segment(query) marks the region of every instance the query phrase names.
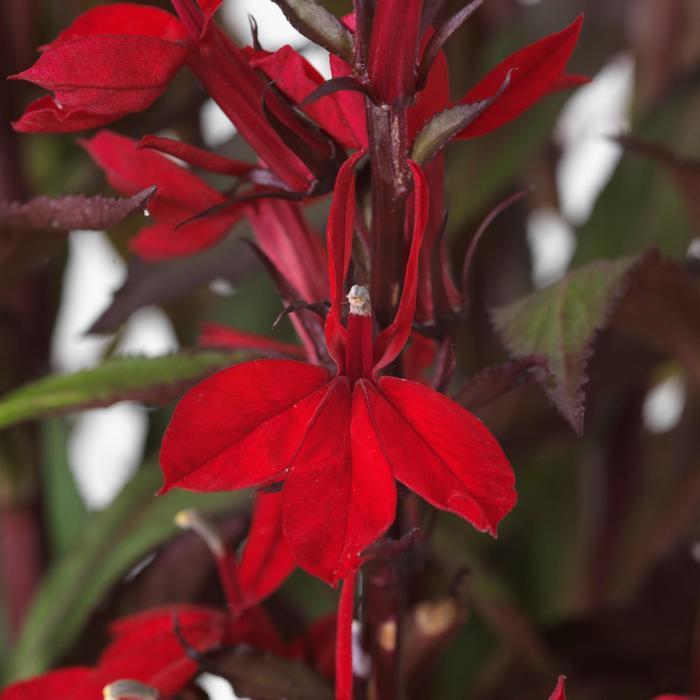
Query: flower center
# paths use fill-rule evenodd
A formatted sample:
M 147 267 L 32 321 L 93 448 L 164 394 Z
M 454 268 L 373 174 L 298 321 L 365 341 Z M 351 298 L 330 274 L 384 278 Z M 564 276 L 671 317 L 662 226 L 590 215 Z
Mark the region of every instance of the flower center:
M 353 285 L 349 291 L 347 298 L 350 307 L 347 325 L 348 332 L 346 350 L 346 373 L 352 383 L 362 378 L 370 378 L 373 364 L 373 328 L 370 296 L 368 291 L 365 287 L 358 285 Z

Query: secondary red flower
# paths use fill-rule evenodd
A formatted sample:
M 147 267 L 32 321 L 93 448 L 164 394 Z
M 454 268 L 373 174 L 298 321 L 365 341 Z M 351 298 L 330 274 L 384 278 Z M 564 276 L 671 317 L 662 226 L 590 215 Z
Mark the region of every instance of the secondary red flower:
M 130 241 L 130 247 L 145 259 L 158 259 L 194 253 L 215 243 L 225 235 L 241 216 L 243 205 L 228 209 L 224 212 L 191 222 L 176 230 L 179 224 L 204 210 L 227 202 L 225 197 L 187 169 L 151 149 L 139 149 L 136 141 L 104 129 L 82 144 L 96 163 L 104 170 L 111 185 L 123 194 L 132 194 L 141 190 L 144 182 L 157 185 L 157 190 L 149 204 L 149 212 L 155 223 L 140 230 L 137 236 Z
M 354 167 L 361 154 L 356 154 L 343 165 L 337 181 L 327 232 L 331 297 L 331 308 L 325 326 L 327 347 L 338 368 L 335 376 L 323 367 L 293 361 L 263 360 L 240 364 L 210 377 L 188 393 L 178 405 L 163 442 L 160 460 L 165 479 L 163 491 L 176 487 L 202 491 L 228 490 L 283 482 L 282 493 L 284 532 L 299 565 L 333 585 L 358 567 L 363 550 L 385 532 L 395 518 L 396 478 L 438 508 L 459 514 L 480 530 L 495 533 L 499 521 L 515 505 L 514 475 L 498 443 L 476 417 L 446 397 L 416 382 L 379 375 L 400 353 L 408 339 L 415 309 L 417 268 L 428 204 L 425 179 L 419 167 L 411 165 L 415 186 L 413 235 L 400 303 L 394 322 L 374 339 L 370 304 L 363 288 L 352 288 L 347 326 L 342 321 L 343 289 L 350 261 L 355 211 Z
M 165 698 L 179 692 L 199 671 L 199 665 L 190 653 L 191 649 L 205 655 L 223 645 L 247 644 L 276 654 L 299 655 L 303 652 L 299 643 L 292 647 L 286 645 L 259 603 L 274 592 L 291 573 L 294 564 L 281 527 L 280 495 L 274 494 L 258 494 L 246 544 L 239 559 L 213 532 L 203 533 L 215 557 L 228 606 L 226 611 L 185 604 L 150 609 L 119 620 L 110 626 L 111 642 L 101 655 L 95 667 L 80 667 L 61 669 L 9 686 L 0 695 L 0 700 L 44 700 L 49 697 L 64 700 L 99 700 L 106 686 L 122 679 L 137 681 L 157 690 Z
M 116 3 L 92 9 L 77 18 L 72 25 L 43 50 L 42 55 L 30 69 L 11 77 L 27 80 L 55 93 L 33 102 L 14 126 L 19 131 L 43 132 L 72 131 L 93 128 L 118 120 L 127 114 L 146 109 L 165 89 L 180 68 L 187 65 L 261 158 L 291 190 L 305 191 L 314 180 L 304 156 L 316 161 L 329 157 L 327 144 L 316 137 L 281 100 L 270 94 L 268 107 L 298 139 L 298 148 L 291 149 L 270 122 L 263 108 L 266 84 L 249 64 L 243 50 L 233 44 L 211 21 L 220 1 L 173 0 L 179 18 L 163 10 L 133 3 Z
M 198 672 L 197 663 L 189 657 L 174 630 L 174 619 L 177 619 L 181 635 L 193 649 L 204 652 L 222 643 L 227 637 L 227 618 L 223 613 L 193 606 L 174 606 L 169 608 L 153 610 L 118 621 L 110 628 L 114 639 L 100 658 L 95 667 L 78 667 L 59 669 L 37 677 L 8 686 L 0 695 L 0 700 L 45 700 L 50 697 L 65 700 L 98 700 L 103 697 L 103 689 L 109 684 L 122 679 L 134 680 L 156 689 L 165 697 L 169 697 L 183 688 Z
M 81 16 L 49 45 L 43 48 L 43 53 L 31 68 L 13 77 L 30 81 L 54 92 L 54 96 L 41 98 L 30 105 L 14 127 L 20 131 L 71 131 L 104 125 L 129 113 L 145 109 L 161 94 L 184 63 L 191 49 L 186 29 L 174 16 L 160 9 L 127 3 L 116 4 L 95 8 Z

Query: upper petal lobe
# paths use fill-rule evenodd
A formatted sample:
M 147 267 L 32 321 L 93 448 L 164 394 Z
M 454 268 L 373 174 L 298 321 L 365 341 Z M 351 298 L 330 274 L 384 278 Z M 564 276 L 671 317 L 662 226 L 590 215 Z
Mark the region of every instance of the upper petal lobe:
M 213 375 L 196 386 L 185 395 L 178 405 L 163 440 L 160 460 L 165 479 L 163 492 L 175 486 L 198 491 L 230 490 L 267 483 L 282 475 L 303 441 L 319 402 L 323 399 L 329 376 L 326 369 L 296 361 L 274 360 L 258 360 L 237 365 Z

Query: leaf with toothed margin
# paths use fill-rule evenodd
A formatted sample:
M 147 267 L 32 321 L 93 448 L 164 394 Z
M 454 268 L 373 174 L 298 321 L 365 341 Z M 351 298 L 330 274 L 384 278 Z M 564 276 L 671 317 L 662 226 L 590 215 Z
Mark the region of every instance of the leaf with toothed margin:
M 578 434 L 582 434 L 584 414 L 584 385 L 587 380 L 585 369 L 592 352 L 592 343 L 597 334 L 607 323 L 611 313 L 624 290 L 630 273 L 640 262 L 640 258 L 626 258 L 615 261 L 599 260 L 573 271 L 557 282 L 522 299 L 492 311 L 492 320 L 511 357 L 517 359 L 535 355 L 544 356 L 548 369 L 534 369 L 536 378 L 551 401 Z
M 129 357 L 113 358 L 94 368 L 73 374 L 51 375 L 26 385 L 0 398 L 0 429 L 26 420 L 96 407 L 108 406 L 123 400 L 135 400 L 154 405 L 161 405 L 178 399 L 185 390 L 203 378 L 242 359 L 242 353 L 220 352 L 192 352 L 175 354 L 159 357 Z
M 0 229 L 9 229 L 17 231 L 25 231 L 66 232 L 80 229 L 101 230 L 110 228 L 133 214 L 145 211 L 149 201 L 157 189 L 153 186 L 143 190 L 128 198 L 118 198 L 99 196 L 72 195 L 55 198 L 40 196 L 23 203 L 19 202 L 0 202 Z

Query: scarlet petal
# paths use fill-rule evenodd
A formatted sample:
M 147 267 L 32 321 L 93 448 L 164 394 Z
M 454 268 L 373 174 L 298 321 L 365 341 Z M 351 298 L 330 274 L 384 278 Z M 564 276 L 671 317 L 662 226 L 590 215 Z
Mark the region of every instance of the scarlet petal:
M 327 236 L 329 282 L 331 301 L 331 307 L 326 320 L 325 329 L 326 343 L 329 353 L 337 365 L 339 372 L 342 372 L 346 331 L 341 322 L 341 311 L 344 300 L 344 284 L 351 258 L 356 204 L 355 179 L 355 167 L 358 160 L 365 155 L 361 150 L 349 157 L 342 165 L 337 176 L 327 227 Z
M 169 41 L 153 36 L 118 35 L 80 36 L 57 43 L 48 48 L 31 68 L 13 77 L 29 81 L 55 92 L 55 100 L 66 109 L 84 109 L 96 114 L 116 116 L 145 109 L 162 93 L 186 59 L 190 49 L 186 43 Z
M 444 52 L 440 51 L 436 57 L 429 71 L 425 87 L 417 96 L 416 102 L 407 112 L 409 139 L 412 141 L 428 120 L 437 113 L 448 107 L 450 100 L 449 76 L 447 59 Z M 428 43 L 429 36 L 427 34 L 423 41 L 424 45 Z
M 261 360 L 240 364 L 213 375 L 190 390 L 179 403 L 163 440 L 160 459 L 165 481 L 162 491 L 177 487 L 198 491 L 223 491 L 264 484 L 282 476 L 303 441 L 311 419 L 325 392 L 318 392 L 328 383 L 329 375 L 326 369 L 295 361 L 275 360 Z
M 142 258 L 149 261 L 157 261 L 190 255 L 201 251 L 215 244 L 230 231 L 232 227 L 241 217 L 241 209 L 236 209 L 223 215 L 209 216 L 203 219 L 190 222 L 177 229 L 181 223 L 201 210 L 184 210 L 180 208 L 171 208 L 164 217 L 157 208 L 150 208 L 155 217 L 161 219 L 157 224 L 141 229 L 137 235 L 129 241 L 129 247 Z
M 513 471 L 497 441 L 475 416 L 445 396 L 419 383 L 387 376 L 380 379 L 377 388 L 368 384 L 367 401 L 381 448 L 390 463 L 396 478 L 436 507 L 459 514 L 479 530 L 495 534 L 499 522 L 512 508 L 516 501 Z
M 509 72 L 512 71 L 509 85 L 501 96 L 465 129 L 456 136 L 457 139 L 473 138 L 487 133 L 514 119 L 535 104 L 540 98 L 559 87 L 565 69 L 578 40 L 583 22 L 582 14 L 567 28 L 538 41 L 518 51 L 505 59 L 460 100 L 461 105 L 489 98 L 497 93 Z
M 425 174 L 416 163 L 408 161 L 414 181 L 413 204 L 413 227 L 411 245 L 405 270 L 403 287 L 398 307 L 393 322 L 379 334 L 375 341 L 374 354 L 374 371 L 375 377 L 380 370 L 389 365 L 399 354 L 408 340 L 416 309 L 420 253 L 429 214 L 429 191 Z
M 176 231 L 178 225 L 193 216 L 225 201 L 223 196 L 191 172 L 154 151 L 139 148 L 135 140 L 104 130 L 82 143 L 95 162 L 104 170 L 111 185 L 124 194 L 132 194 L 152 185 L 157 185 L 157 190 L 149 205 L 149 210 L 156 222 L 153 226 L 142 229 L 129 245 L 142 257 L 151 260 L 170 258 L 194 253 L 211 245 L 224 236 L 241 216 L 242 208 L 191 222 Z
M 199 346 L 209 348 L 220 348 L 236 350 L 252 350 L 261 354 L 274 356 L 287 355 L 303 358 L 303 350 L 300 346 L 286 343 L 278 342 L 264 336 L 245 332 L 234 328 L 211 322 L 202 324 L 198 341 Z
M 182 637 L 189 646 L 201 652 L 205 652 L 223 642 L 227 633 L 227 617 L 219 611 L 187 605 L 153 609 L 120 620 L 112 626 L 111 631 L 115 638 L 101 656 L 94 677 L 100 687 L 119 679 L 127 678 L 137 680 L 156 688 L 164 694 L 169 695 L 179 691 L 198 671 L 198 664 L 188 654 L 175 630 L 176 620 Z
M 270 199 L 252 203 L 247 210 L 248 219 L 261 249 L 274 265 L 277 271 L 293 288 L 300 298 L 310 301 L 320 300 L 326 297 L 328 287 L 322 239 L 309 225 L 299 203 Z
M 158 201 L 179 206 L 184 209 L 198 211 L 222 202 L 225 198 L 190 171 L 178 165 L 168 158 L 148 149 L 139 149 L 137 141 L 104 129 L 90 139 L 81 142 L 92 158 L 106 173 L 109 183 L 116 189 L 126 194 L 138 191 L 155 184 L 158 188 L 150 207 L 157 206 Z
M 175 16 L 158 8 L 132 3 L 113 3 L 113 4 L 95 7 L 82 14 L 50 44 L 42 49 L 54 48 L 57 44 L 79 37 L 99 35 L 127 35 L 150 36 L 172 41 L 186 41 L 187 34 L 183 26 Z
M 554 690 L 550 696 L 548 700 L 566 700 L 565 685 L 565 676 L 561 675 L 558 678 L 557 684 Z
M 237 579 L 246 606 L 252 606 L 269 596 L 278 588 L 291 573 L 294 568 L 294 561 L 291 551 L 284 535 L 282 521 L 282 499 L 280 493 L 258 493 L 253 519 L 240 563 L 237 570 Z
M 273 53 L 257 52 L 251 55 L 251 65 L 261 69 L 287 97 L 299 104 L 324 82 L 324 79 L 308 61 L 291 47 L 287 45 Z M 349 108 L 344 92 L 337 92 L 319 99 L 303 108 L 326 132 L 334 137 L 344 146 L 354 149 L 361 148 L 366 142 L 366 132 L 363 108 L 360 119 Z
M 211 152 L 174 139 L 148 135 L 141 138 L 138 144 L 138 148 L 149 148 L 178 158 L 193 166 L 212 172 L 238 177 L 243 177 L 256 167 L 250 164 L 223 157 Z
M 396 502 L 396 488 L 385 458 L 377 446 L 365 404 L 357 393 L 351 398 L 349 384 L 346 378 L 339 377 L 329 384 L 324 402 L 320 405 L 312 424 L 290 468 L 283 490 L 283 501 L 285 532 L 298 563 L 309 572 L 333 584 L 357 568 L 360 553 L 389 527 L 394 518 Z
M 44 700 L 48 698 L 73 698 L 92 673 L 92 669 L 85 667 L 71 667 L 56 670 L 24 681 L 15 683 L 5 688 L 0 695 L 1 700 Z
M 91 129 L 108 124 L 124 116 L 117 114 L 106 115 L 102 114 L 96 114 L 84 109 L 65 109 L 59 106 L 51 96 L 43 96 L 28 105 L 21 117 L 13 123 L 13 127 L 17 132 L 34 133 L 43 133 L 47 132 L 56 133 L 72 132 Z

